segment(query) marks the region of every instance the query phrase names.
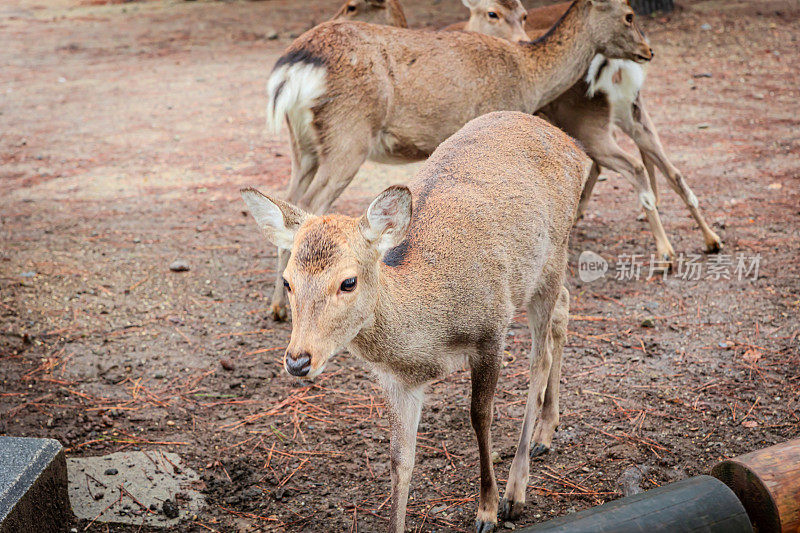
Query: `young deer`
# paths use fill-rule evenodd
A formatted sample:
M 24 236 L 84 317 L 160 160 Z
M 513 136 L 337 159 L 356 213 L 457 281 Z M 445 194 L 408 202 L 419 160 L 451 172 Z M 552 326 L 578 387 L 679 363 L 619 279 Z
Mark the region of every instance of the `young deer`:
M 525 501 L 531 439 L 535 439 L 534 453 L 549 447 L 558 421 L 558 391 L 570 296 L 563 286 L 570 232 L 590 162 L 569 136 L 539 118 L 519 112 L 495 112 L 476 118 L 440 145 L 407 187 L 393 186 L 378 195 L 361 218 L 310 214 L 291 204 L 264 196 L 253 189 L 242 190 L 245 202 L 268 241 L 292 251 L 283 278 L 290 295 L 293 328 L 285 359 L 286 370 L 292 375 L 311 378 L 322 372 L 328 359 L 344 347 L 368 363 L 386 393 L 389 410 L 392 493 L 391 531 L 403 532 L 418 427 L 425 386 L 467 361 L 472 377 L 471 420 L 478 441 L 481 481 L 476 532 L 490 532 L 497 523 L 498 490 L 491 459 L 491 425 L 494 393 L 509 325 L 517 310 L 526 309 L 532 337 L 529 391 L 517 452 L 512 463 L 501 511 L 503 517 L 519 516 Z
M 352 22 L 328 22 L 317 26 L 297 39 L 277 62 L 268 82 L 267 118 L 274 131 L 279 131 L 285 116 L 291 139 L 293 169 L 287 199 L 315 213 L 324 213 L 352 179 L 366 158 L 381 162 L 406 162 L 426 158 L 440 143 L 473 118 L 494 110 L 534 111 L 556 98 L 582 76 L 596 53 L 647 62 L 652 56 L 650 47 L 633 22 L 633 11 L 624 0 L 577 0 L 559 24 L 539 42 L 516 44 L 476 33 L 418 31 Z M 288 254 L 279 250 L 278 275 L 271 308 L 275 319 L 286 318 L 285 297 L 280 277 Z
M 348 0 L 344 4 L 334 16 L 331 20 L 356 20 L 369 23 L 380 24 L 384 24 L 396 27 L 406 28 L 408 27 L 403 8 L 398 0 Z
M 658 166 L 672 187 L 685 203 L 701 230 L 707 252 L 718 252 L 721 247 L 721 240 L 709 227 L 700 211 L 697 198 L 689 188 L 681 174 L 667 157 L 656 129 L 645 109 L 640 90 L 645 78 L 643 65 L 624 59 L 608 59 L 599 53 L 592 61 L 585 77 L 541 110 L 552 122 L 579 140 L 595 163 L 582 195 L 579 215 L 584 212 L 599 174 L 600 166 L 619 172 L 635 186 L 656 242 L 657 255 L 665 267 L 674 261 L 675 254 L 661 222 L 656 206 L 658 201 L 654 165 Z M 552 17 L 566 12 L 563 4 L 525 11 L 520 0 L 462 0 L 472 14 L 463 29 L 495 36 L 512 41 L 527 40 L 527 36 L 520 37 L 519 32 L 527 17 L 528 26 L 536 26 L 530 22 L 539 20 L 541 24 L 557 23 Z M 617 125 L 634 140 L 642 156 L 643 163 L 622 150 L 614 138 L 611 125 Z M 543 34 L 541 29 L 530 34 L 536 36 Z M 644 177 L 649 176 L 649 187 Z

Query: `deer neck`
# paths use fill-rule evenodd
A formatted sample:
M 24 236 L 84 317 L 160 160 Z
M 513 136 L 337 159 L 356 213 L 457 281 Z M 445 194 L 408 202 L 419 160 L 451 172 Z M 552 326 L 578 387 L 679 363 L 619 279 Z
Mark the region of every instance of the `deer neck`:
M 415 315 L 408 307 L 413 307 L 414 295 L 409 293 L 409 284 L 402 279 L 397 278 L 380 265 L 377 274 L 379 276 L 378 293 L 371 317 L 350 344 L 350 349 L 355 355 L 384 369 L 401 375 L 409 370 L 404 368 L 409 362 L 406 356 L 410 346 L 414 345 L 413 337 L 416 330 L 410 323 Z
M 407 21 L 402 6 L 398 0 L 389 0 L 387 4 L 387 25 L 403 28 L 408 28 Z
M 587 1 L 577 0 L 549 32 L 534 42 L 521 44 L 527 56 L 528 72 L 527 80 L 530 90 L 526 92 L 532 100 L 528 102 L 532 112 L 551 102 L 582 78 L 597 51 L 597 47 L 592 41 L 586 21 L 590 7 Z

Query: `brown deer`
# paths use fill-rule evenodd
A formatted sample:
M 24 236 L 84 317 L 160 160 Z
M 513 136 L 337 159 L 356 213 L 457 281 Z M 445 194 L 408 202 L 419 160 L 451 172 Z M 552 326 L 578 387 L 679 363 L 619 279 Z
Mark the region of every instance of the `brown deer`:
M 356 20 L 369 23 L 390 25 L 390 26 L 406 28 L 408 27 L 404 11 L 399 0 L 349 0 L 344 3 L 331 20 Z
M 662 225 L 656 208 L 658 199 L 654 165 L 658 166 L 670 185 L 683 200 L 702 232 L 707 253 L 721 250 L 721 240 L 709 227 L 699 209 L 699 202 L 681 174 L 666 155 L 656 129 L 646 110 L 640 90 L 645 78 L 644 67 L 638 63 L 623 59 L 608 59 L 599 53 L 592 61 L 584 80 L 580 80 L 562 95 L 541 109 L 547 118 L 580 141 L 595 163 L 582 195 L 579 215 L 583 214 L 602 166 L 620 173 L 635 186 L 655 240 L 658 257 L 665 267 L 674 262 L 675 254 Z M 486 34 L 513 41 L 527 40 L 527 36 L 520 38 L 519 29 L 527 20 L 526 30 L 534 37 L 540 37 L 544 33 L 541 29 L 532 31 L 528 29 L 541 24 L 558 23 L 552 18 L 565 12 L 565 4 L 558 4 L 525 12 L 520 0 L 462 0 L 470 10 L 470 18 L 467 24 L 450 26 L 444 29 L 462 29 Z M 635 141 L 642 157 L 641 162 L 620 148 L 614 137 L 612 125 L 616 125 Z M 643 187 L 645 174 L 649 179 L 650 187 Z M 649 203 L 651 190 L 655 197 L 655 203 Z
M 521 15 L 524 30 L 527 35 L 537 35 L 541 32 L 549 30 L 564 14 L 570 6 L 572 2 L 563 2 L 555 4 L 534 8 Z M 524 7 L 514 0 L 494 0 L 490 2 L 483 0 L 462 0 L 465 6 L 473 12 L 488 19 L 489 24 L 498 24 L 504 19 L 514 24 L 519 18 L 510 18 L 507 14 L 515 12 L 521 7 L 524 12 Z M 471 16 L 470 20 L 455 23 L 442 28 L 443 31 L 477 31 L 474 27 L 470 28 L 470 24 L 474 22 Z
M 277 133 L 286 117 L 291 140 L 292 174 L 287 199 L 315 213 L 325 213 L 367 158 L 381 162 L 405 162 L 427 158 L 440 143 L 473 118 L 494 110 L 517 110 L 531 113 L 554 99 L 581 78 L 595 54 L 647 62 L 652 56 L 651 48 L 633 23 L 634 13 L 624 0 L 577 0 L 557 25 L 539 41 L 516 44 L 476 33 L 419 31 L 353 22 L 328 22 L 317 26 L 297 39 L 277 62 L 268 81 L 267 120 Z M 280 276 L 288 254 L 280 251 L 272 310 L 275 319 L 286 319 L 285 297 Z
M 481 484 L 476 526 L 477 533 L 492 531 L 498 519 L 498 490 L 491 459 L 493 400 L 509 324 L 518 309 L 526 310 L 532 337 L 528 399 L 518 445 L 500 511 L 503 518 L 517 517 L 524 506 L 529 470 L 531 438 L 536 453 L 549 447 L 558 421 L 558 391 L 570 296 L 563 286 L 571 228 L 590 161 L 569 136 L 536 116 L 518 112 L 493 112 L 473 120 L 439 146 L 407 186 L 393 186 L 381 193 L 359 219 L 340 215 L 313 215 L 289 203 L 265 196 L 253 189 L 242 190 L 243 198 L 266 238 L 279 247 L 292 249 L 282 280 L 290 294 L 293 327 L 284 365 L 289 374 L 310 379 L 322 372 L 329 358 L 345 347 L 368 364 L 386 393 L 389 417 L 392 501 L 390 531 L 405 532 L 406 507 L 415 454 L 416 435 L 426 385 L 467 362 L 472 377 L 471 420 L 479 444 Z

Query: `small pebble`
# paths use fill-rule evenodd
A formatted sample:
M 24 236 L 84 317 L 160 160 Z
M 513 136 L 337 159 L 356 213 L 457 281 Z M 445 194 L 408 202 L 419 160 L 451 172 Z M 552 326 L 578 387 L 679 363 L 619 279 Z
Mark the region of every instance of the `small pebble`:
M 641 327 L 646 328 L 651 328 L 655 326 L 654 320 L 651 318 L 645 318 L 641 323 Z
M 514 530 L 516 527 L 514 523 L 510 522 L 504 522 L 502 526 L 506 529 Z
M 104 474 L 108 476 L 113 476 L 118 474 L 118 470 L 115 468 L 109 468 L 105 470 Z
M 220 359 L 220 364 L 223 369 L 227 371 L 231 371 L 235 369 L 235 366 L 232 360 L 228 359 L 222 359 L 221 361 Z
M 701 30 L 707 31 L 712 29 L 712 27 L 711 25 L 707 23 L 703 23 L 700 27 Z
M 501 456 L 500 455 L 497 451 L 493 451 L 491 454 L 491 460 L 493 464 L 497 464 L 501 462 L 502 460 Z
M 172 262 L 169 267 L 171 271 L 176 272 L 182 272 L 189 271 L 190 268 L 187 262 L 182 260 L 177 260 Z
M 162 509 L 165 516 L 170 519 L 179 517 L 179 510 L 176 504 L 171 501 L 170 499 L 166 499 L 163 504 Z

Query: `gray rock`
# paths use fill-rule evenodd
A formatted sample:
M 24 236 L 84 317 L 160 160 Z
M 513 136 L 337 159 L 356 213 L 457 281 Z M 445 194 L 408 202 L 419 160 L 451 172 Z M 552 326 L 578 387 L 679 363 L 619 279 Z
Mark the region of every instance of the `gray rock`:
M 190 268 L 187 262 L 183 260 L 176 260 L 169 265 L 169 269 L 174 272 L 182 272 L 189 271 Z

